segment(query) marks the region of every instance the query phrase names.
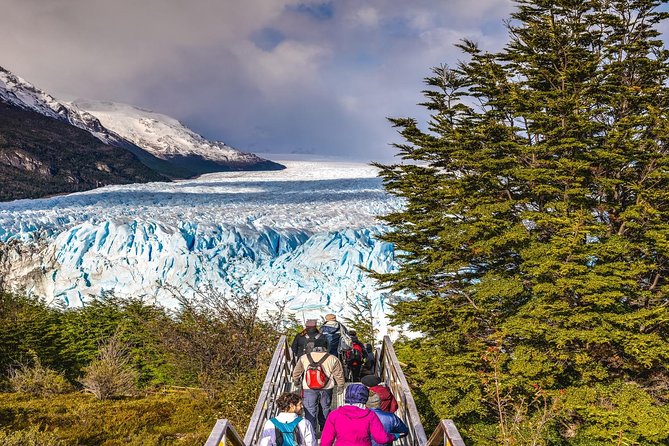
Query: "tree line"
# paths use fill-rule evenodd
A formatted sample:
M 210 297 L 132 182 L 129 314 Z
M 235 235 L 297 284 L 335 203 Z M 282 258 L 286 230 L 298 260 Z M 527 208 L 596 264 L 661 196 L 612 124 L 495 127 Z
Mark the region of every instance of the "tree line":
M 116 367 L 106 371 L 132 385 L 120 387 L 126 392 L 168 385 L 200 387 L 214 398 L 223 386 L 266 368 L 278 340 L 281 321 L 259 317 L 257 299 L 249 295 L 237 296 L 224 296 L 212 290 L 192 299 L 179 297 L 180 306 L 173 310 L 148 303 L 143 299 L 122 299 L 110 295 L 92 299 L 82 307 L 68 308 L 50 305 L 40 298 L 0 292 L 0 385 L 6 390 L 11 390 L 13 378 L 41 370 L 54 372 L 73 388 L 83 388 L 92 391 L 90 373 L 104 373 L 107 367 Z M 113 392 L 104 394 L 103 398 L 119 396 Z M 278 313 L 273 316 L 282 320 L 283 315 Z

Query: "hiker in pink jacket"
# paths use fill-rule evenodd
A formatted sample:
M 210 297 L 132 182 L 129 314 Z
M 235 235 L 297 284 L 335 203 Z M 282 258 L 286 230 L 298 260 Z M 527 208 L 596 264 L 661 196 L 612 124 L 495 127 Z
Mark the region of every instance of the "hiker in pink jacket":
M 379 419 L 375 413 L 365 407 L 369 394 L 367 387 L 361 384 L 352 384 L 347 387 L 345 397 L 345 404 L 332 412 L 328 416 L 321 437 L 321 446 L 331 446 L 336 442 L 336 446 L 371 446 L 371 437 L 379 444 L 393 442 L 398 436 L 386 433 Z

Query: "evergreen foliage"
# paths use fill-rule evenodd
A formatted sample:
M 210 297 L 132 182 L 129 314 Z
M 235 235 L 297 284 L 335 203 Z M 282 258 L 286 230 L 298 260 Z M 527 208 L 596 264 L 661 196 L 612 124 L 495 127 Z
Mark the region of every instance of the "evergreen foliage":
M 379 331 L 375 324 L 371 298 L 367 296 L 358 296 L 352 299 L 347 299 L 347 305 L 350 311 L 351 317 L 345 317 L 344 321 L 347 328 L 355 330 L 358 338 L 363 343 L 369 343 L 376 346 Z
M 482 51 L 473 41 L 463 41 L 458 45 L 467 59 L 455 68 L 437 67 L 427 81 L 425 106 L 433 113 L 426 132 L 414 118 L 391 119 L 407 142 L 396 146 L 404 163 L 380 166 L 386 190 L 407 200 L 405 210 L 383 217 L 395 229 L 383 237 L 400 249 L 402 267 L 395 273 L 374 275 L 391 291 L 410 291 L 418 297 L 395 306 L 395 321 L 425 335 L 397 349 L 437 418 L 454 418 L 470 444 L 665 444 L 669 439 L 669 341 L 668 281 L 669 267 L 669 52 L 663 48 L 657 27 L 668 15 L 658 10 L 662 0 L 516 0 L 517 8 L 508 24 L 509 42 L 499 54 Z
M 282 308 L 267 320 L 257 315 L 257 299 L 249 295 L 228 297 L 215 293 L 204 293 L 196 299 L 179 298 L 183 305 L 177 312 L 147 303 L 141 299 L 121 299 L 110 296 L 92 300 L 82 307 L 72 308 L 50 307 L 41 299 L 0 292 L 0 388 L 0 444 L 59 444 L 60 440 L 67 444 L 203 444 L 217 418 L 229 418 L 237 426 L 247 425 L 277 341 L 281 334 L 276 327 L 287 326 Z M 60 393 L 82 385 L 103 401 L 81 392 Z M 180 393 L 164 395 L 165 389 Z
M 141 299 L 122 299 L 109 295 L 90 300 L 84 307 L 65 308 L 51 307 L 42 299 L 0 292 L 0 386 L 9 387 L 9 371 L 31 362 L 38 362 L 41 366 L 63 374 L 71 383 L 77 383 L 88 366 L 100 356 L 100 347 L 108 344 L 113 337 L 125 347 L 130 367 L 138 373 L 138 386 L 143 388 L 167 385 L 211 387 L 219 386 L 222 381 L 232 381 L 240 375 L 261 369 L 268 363 L 281 332 L 275 327 L 285 327 L 286 316 L 283 311 L 274 312 L 265 319 L 257 315 L 257 299 L 249 295 L 227 297 L 213 291 L 193 299 L 179 298 L 182 305 L 175 311 L 147 303 Z

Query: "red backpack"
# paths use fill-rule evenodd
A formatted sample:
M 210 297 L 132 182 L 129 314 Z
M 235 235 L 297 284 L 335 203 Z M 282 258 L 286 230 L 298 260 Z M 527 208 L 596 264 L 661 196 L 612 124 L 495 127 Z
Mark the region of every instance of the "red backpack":
M 323 362 L 330 356 L 326 353 L 317 363 L 313 359 L 310 352 L 306 354 L 309 363 L 305 372 L 305 379 L 307 386 L 311 389 L 323 389 L 326 385 L 329 379 L 322 366 Z
M 364 357 L 363 348 L 362 344 L 357 342 L 353 342 L 352 349 L 346 352 L 346 360 L 349 365 L 354 366 L 362 365 L 364 361 Z

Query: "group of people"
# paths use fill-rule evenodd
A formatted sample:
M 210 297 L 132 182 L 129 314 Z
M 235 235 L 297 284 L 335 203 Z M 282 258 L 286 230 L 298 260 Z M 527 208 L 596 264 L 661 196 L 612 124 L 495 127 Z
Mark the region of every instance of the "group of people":
M 360 342 L 354 330 L 349 330 L 340 322 L 336 318 L 335 314 L 326 314 L 325 323 L 318 329 L 316 319 L 307 320 L 303 331 L 294 338 L 291 347 L 295 358 L 299 358 L 307 353 L 311 353 L 317 341 L 321 344 L 324 340 L 327 344 L 326 350 L 329 354 L 338 357 L 342 364 L 350 382 L 359 382 L 361 375 L 374 374 L 376 362 L 372 345 L 368 343 L 364 345 Z
M 396 399 L 375 373 L 375 361 L 371 347 L 367 348 L 358 341 L 356 333 L 337 321 L 335 314 L 327 314 L 323 325 L 318 329 L 316 320 L 308 320 L 303 331 L 294 340 L 291 347 L 296 360 L 292 377 L 298 387 L 302 389 L 301 396 L 295 393 L 284 393 L 276 401 L 279 414 L 265 423 L 259 446 L 314 446 L 318 444 L 316 432 L 320 432 L 321 446 L 332 446 L 336 440 L 338 446 L 391 446 L 394 440 L 408 433 L 408 428 L 394 413 L 398 407 Z M 331 411 L 333 392 L 341 393 L 345 387 L 344 405 Z M 347 374 L 352 384 L 345 386 Z

